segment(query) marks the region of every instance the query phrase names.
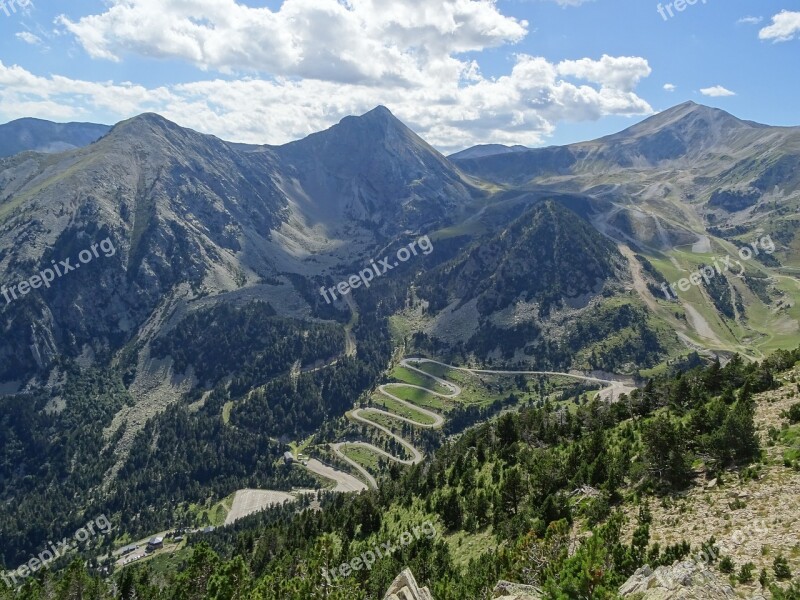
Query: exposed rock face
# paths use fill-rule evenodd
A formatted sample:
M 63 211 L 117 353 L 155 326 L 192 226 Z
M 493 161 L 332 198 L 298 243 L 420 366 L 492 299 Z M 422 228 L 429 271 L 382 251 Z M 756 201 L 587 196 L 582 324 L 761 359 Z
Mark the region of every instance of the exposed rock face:
M 738 597 L 731 586 L 726 583 L 704 565 L 693 561 L 684 561 L 676 563 L 670 567 L 659 567 L 654 571 L 648 566 L 641 567 L 620 589 L 620 595 L 624 598 L 634 598 L 646 600 L 732 600 Z
M 434 600 L 427 587 L 420 588 L 417 583 L 410 569 L 406 569 L 394 580 L 383 600 Z
M 500 581 L 495 588 L 493 592 L 493 598 L 497 600 L 540 600 L 543 598 L 542 591 L 535 587 L 531 586 L 513 583 L 506 581 Z

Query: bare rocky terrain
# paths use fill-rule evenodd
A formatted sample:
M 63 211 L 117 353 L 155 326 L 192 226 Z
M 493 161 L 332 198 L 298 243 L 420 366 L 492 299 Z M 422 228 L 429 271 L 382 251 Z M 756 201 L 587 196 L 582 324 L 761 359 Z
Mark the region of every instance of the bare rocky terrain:
M 695 550 L 714 536 L 721 556 L 730 556 L 737 570 L 746 563 L 754 563 L 756 576 L 763 569 L 771 573 L 773 560 L 779 555 L 786 557 L 794 574 L 800 571 L 800 471 L 784 465 L 783 455 L 786 450 L 799 448 L 771 441 L 770 429 L 780 430 L 789 424 L 783 415 L 793 405 L 800 402 L 800 393 L 791 378 L 800 379 L 800 368 L 796 368 L 786 379 L 782 388 L 757 395 L 756 422 L 765 456 L 763 462 L 757 466 L 755 479 L 729 471 L 723 478 L 708 480 L 700 474 L 695 485 L 682 494 L 650 502 L 653 519 L 651 526 L 651 542 L 657 542 L 663 547 L 686 540 Z M 751 584 L 736 585 L 736 597 L 762 593 L 758 580 Z M 718 571 L 718 560 L 716 565 L 707 568 L 724 581 L 728 577 Z

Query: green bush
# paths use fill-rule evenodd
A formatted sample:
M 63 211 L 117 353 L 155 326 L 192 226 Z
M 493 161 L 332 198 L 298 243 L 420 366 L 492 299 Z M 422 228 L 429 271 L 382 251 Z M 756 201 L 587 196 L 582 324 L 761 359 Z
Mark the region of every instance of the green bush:
M 749 583 L 753 581 L 754 563 L 748 562 L 742 566 L 738 575 L 738 579 L 740 583 L 745 584 Z
M 773 564 L 773 568 L 776 578 L 780 581 L 791 579 L 792 575 L 787 559 L 783 555 L 778 555 L 775 559 Z
M 735 566 L 733 562 L 730 557 L 726 556 L 721 559 L 719 566 L 721 572 L 726 574 L 730 574 L 734 572 Z

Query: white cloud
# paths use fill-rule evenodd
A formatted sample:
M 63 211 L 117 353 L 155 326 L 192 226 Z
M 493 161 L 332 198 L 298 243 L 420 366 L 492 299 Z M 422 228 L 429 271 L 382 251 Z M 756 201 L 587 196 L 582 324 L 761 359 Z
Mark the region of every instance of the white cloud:
M 800 32 L 800 12 L 795 12 L 784 10 L 772 17 L 772 24 L 760 30 L 759 34 L 759 38 L 763 40 L 771 40 L 774 42 L 784 42 L 794 39 Z
M 150 57 L 181 59 L 205 70 L 260 73 L 276 76 L 309 78 L 343 83 L 415 85 L 443 74 L 451 76 L 463 69 L 463 63 L 454 58 L 454 54 L 485 49 L 521 40 L 527 33 L 528 22 L 500 14 L 493 0 L 438 0 L 427 2 L 421 10 L 419 0 L 394 0 L 390 3 L 377 0 L 285 0 L 275 12 L 265 7 L 254 8 L 229 0 L 112 0 L 105 13 L 86 16 L 74 22 L 62 15 L 58 20 L 78 41 L 91 57 L 119 61 L 129 52 Z
M 737 21 L 738 24 L 754 25 L 758 25 L 763 21 L 763 17 L 759 16 L 758 17 L 752 16 L 747 16 L 742 18 Z
M 677 86 L 671 83 L 666 83 L 663 87 L 664 90 L 668 92 L 672 92 L 676 91 L 677 87 Z
M 736 93 L 727 89 L 722 86 L 719 85 L 707 88 L 700 89 L 701 94 L 711 97 L 724 97 L 735 96 Z
M 588 59 L 550 63 L 544 58 L 518 54 L 510 74 L 494 79 L 484 78 L 474 63 L 464 77 L 452 77 L 410 88 L 403 84 L 376 86 L 284 78 L 227 80 L 215 79 L 151 88 L 131 83 L 95 82 L 70 79 L 61 76 L 39 77 L 18 66 L 0 65 L 0 115 L 10 119 L 25 115 L 64 119 L 84 119 L 101 111 L 119 120 L 147 111 L 157 112 L 177 123 L 233 141 L 280 144 L 333 125 L 346 115 L 363 113 L 382 103 L 430 142 L 445 152 L 483 142 L 541 144 L 561 120 L 577 121 L 592 120 L 608 115 L 637 115 L 653 113 L 651 107 L 630 88 L 651 70 L 643 58 L 605 56 L 596 62 Z
M 629 92 L 633 90 L 641 79 L 650 75 L 652 71 L 647 61 L 639 57 L 613 57 L 604 54 L 599 62 L 588 58 L 572 61 L 564 61 L 558 65 L 558 72 L 562 75 L 571 75 L 584 80 L 599 84 L 604 88 L 616 89 L 620 91 Z
M 382 103 L 439 149 L 453 150 L 481 142 L 541 144 L 561 121 L 595 120 L 607 115 L 639 115 L 653 113 L 649 104 L 635 93 L 638 83 L 652 72 L 646 58 L 605 56 L 555 62 L 522 53 L 514 56 L 510 73 L 494 78 L 484 77 L 477 61 L 464 58 L 463 53 L 514 43 L 527 35 L 528 22 L 503 15 L 494 0 L 423 0 L 392 0 L 284 0 L 276 10 L 249 7 L 232 0 L 108 0 L 106 11 L 72 21 L 62 16 L 57 20 L 94 59 L 121 61 L 129 54 L 182 61 L 224 74 L 224 78 L 210 76 L 194 82 L 150 88 L 130 83 L 80 81 L 57 76 L 40 77 L 17 66 L 0 65 L 0 116 L 11 118 L 28 114 L 84 120 L 100 112 L 117 121 L 145 111 L 157 112 L 183 125 L 233 141 L 280 144 L 328 127 L 347 115 L 360 114 Z
M 44 42 L 37 36 L 27 31 L 17 32 L 14 36 L 26 43 L 33 45 L 40 45 Z

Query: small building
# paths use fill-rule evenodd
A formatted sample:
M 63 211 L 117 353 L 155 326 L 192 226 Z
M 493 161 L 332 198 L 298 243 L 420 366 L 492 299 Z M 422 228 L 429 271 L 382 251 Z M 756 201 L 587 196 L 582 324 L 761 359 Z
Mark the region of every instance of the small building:
M 120 554 L 124 556 L 129 554 L 137 550 L 138 546 L 134 545 L 130 545 L 121 549 Z
M 209 534 L 214 532 L 215 531 L 215 527 L 211 526 L 206 526 L 202 531 L 203 534 Z
M 161 548 L 163 548 L 163 541 L 164 541 L 162 537 L 152 537 L 148 542 L 146 550 L 148 552 L 152 552 Z
M 294 463 L 295 459 L 291 452 L 287 450 L 284 454 L 284 463 L 287 465 L 291 465 Z

